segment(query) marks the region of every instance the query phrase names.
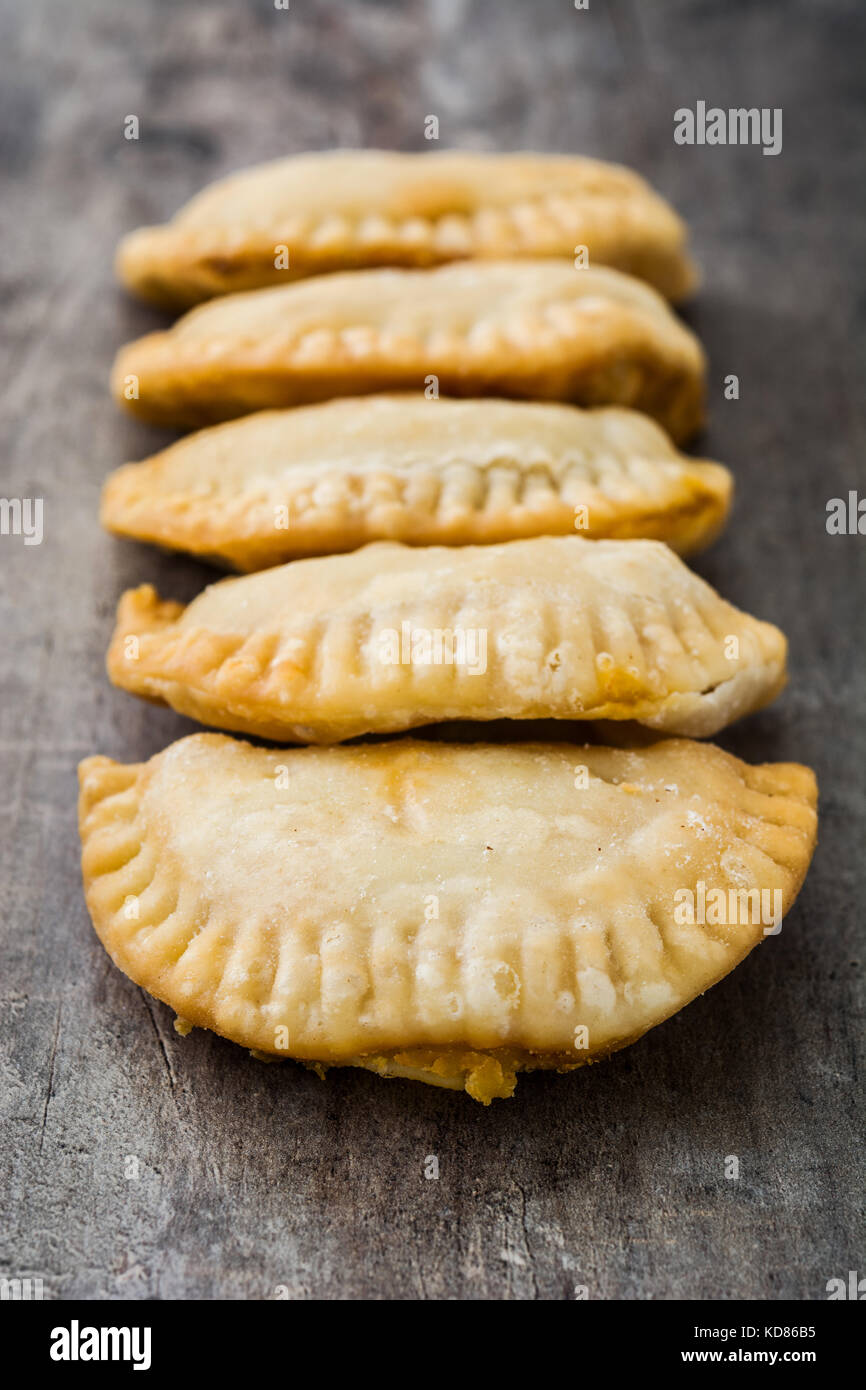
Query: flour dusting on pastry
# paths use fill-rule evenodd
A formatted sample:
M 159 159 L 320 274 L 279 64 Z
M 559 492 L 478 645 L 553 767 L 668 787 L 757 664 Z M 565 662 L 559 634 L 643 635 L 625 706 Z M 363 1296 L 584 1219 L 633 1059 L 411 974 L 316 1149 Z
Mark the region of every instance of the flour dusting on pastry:
M 190 552 L 246 572 L 310 555 L 343 552 L 383 538 L 415 545 L 494 543 L 545 534 L 661 539 L 684 555 L 708 546 L 723 526 L 730 506 L 732 478 L 722 465 L 683 456 L 649 417 L 617 406 L 585 410 L 573 406 L 488 399 L 428 401 L 421 393 L 344 399 L 286 410 L 261 412 L 189 435 L 148 460 L 116 469 L 103 489 L 101 520 L 114 533 Z
M 324 1066 L 348 1065 L 465 1089 L 482 1102 L 511 1093 L 517 1072 L 541 1068 L 572 1070 L 634 1040 L 721 978 L 772 931 L 761 904 L 775 893 L 787 913 L 807 870 L 815 839 L 815 781 L 809 770 L 790 763 L 751 767 L 711 745 L 671 740 L 637 752 L 580 745 L 449 745 L 410 740 L 351 748 L 289 750 L 256 748 L 219 734 L 182 739 L 146 763 L 126 766 L 98 756 L 80 765 L 80 818 L 86 898 L 97 931 L 118 966 L 190 1023 L 214 1030 L 252 1050 Z M 702 910 L 709 889 L 734 897 L 734 913 Z
M 143 586 L 122 596 L 108 658 L 109 676 L 117 685 L 217 727 L 290 742 L 335 742 L 366 733 L 388 733 L 446 720 L 534 719 L 633 720 L 663 732 L 706 736 L 773 699 L 785 682 L 786 642 L 777 628 L 734 609 L 659 541 L 588 541 L 576 537 L 546 537 L 491 546 L 414 548 L 383 542 L 352 553 L 305 560 L 213 584 L 185 608 Z

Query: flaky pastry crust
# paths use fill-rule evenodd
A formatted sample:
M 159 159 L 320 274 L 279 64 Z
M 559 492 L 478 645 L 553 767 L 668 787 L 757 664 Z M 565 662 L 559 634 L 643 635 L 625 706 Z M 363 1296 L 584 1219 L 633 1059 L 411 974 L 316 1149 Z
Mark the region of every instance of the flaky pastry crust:
M 113 683 L 217 727 L 285 741 L 327 743 L 371 732 L 386 733 L 443 720 L 534 719 L 634 720 L 665 732 L 704 736 L 770 701 L 785 683 L 786 642 L 780 630 L 734 609 L 659 541 L 587 541 L 576 536 L 539 538 L 481 547 L 415 549 L 385 541 L 348 554 L 300 561 L 211 585 L 188 606 L 160 600 L 150 585 L 126 592 L 121 600 L 107 664 Z
M 542 1067 L 572 1069 L 631 1042 L 727 974 L 770 931 L 767 915 L 744 906 L 756 889 L 786 913 L 795 899 L 815 847 L 817 794 L 813 773 L 793 763 L 751 767 L 711 745 L 676 740 L 636 752 L 578 745 L 446 745 L 407 739 L 346 749 L 263 750 L 220 735 L 195 735 L 137 766 L 95 756 L 81 763 L 79 808 L 84 886 L 93 924 L 116 965 L 190 1024 L 209 1028 L 261 1054 L 294 1057 L 314 1066 L 353 1065 L 467 1090 L 481 1102 L 512 1093 L 517 1071 Z M 719 922 L 678 910 L 684 893 L 699 901 L 703 883 L 745 904 Z
M 265 408 L 301 405 L 341 396 L 404 390 L 465 397 L 482 395 L 571 402 L 586 406 L 617 404 L 640 409 L 657 419 L 678 443 L 691 436 L 703 423 L 704 357 L 697 340 L 655 291 L 636 279 L 608 269 L 576 269 L 559 260 L 513 261 L 460 263 L 431 270 L 363 270 L 218 299 L 192 310 L 168 330 L 139 339 L 120 350 L 111 375 L 115 399 L 138 415 L 158 423 L 195 428 Z
M 306 556 L 347 551 L 376 540 L 391 539 L 414 545 L 493 543 L 543 534 L 660 538 L 681 554 L 709 545 L 725 522 L 733 483 L 727 468 L 680 454 L 662 430 L 645 415 L 614 406 L 587 410 L 569 406 L 485 399 L 462 401 L 405 395 L 344 399 L 292 410 L 263 412 L 195 433 L 141 463 L 127 464 L 109 476 L 102 494 L 101 522 L 116 534 L 190 552 L 247 572 Z
M 295 156 L 251 168 L 215 183 L 198 194 L 166 225 L 139 229 L 122 240 L 115 263 L 119 277 L 137 295 L 169 307 L 187 307 L 211 296 L 269 286 L 327 272 L 387 265 L 421 268 L 468 258 L 573 257 L 584 246 L 591 264 L 609 265 L 645 279 L 670 299 L 680 299 L 693 288 L 696 276 L 687 251 L 685 226 L 670 206 L 637 174 L 620 166 L 572 156 L 447 152 L 419 155 L 366 150 Z

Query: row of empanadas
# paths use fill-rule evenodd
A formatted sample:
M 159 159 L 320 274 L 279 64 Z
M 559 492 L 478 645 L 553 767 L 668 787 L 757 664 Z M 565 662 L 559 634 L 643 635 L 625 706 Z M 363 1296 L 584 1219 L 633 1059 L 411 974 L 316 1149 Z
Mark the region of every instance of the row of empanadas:
M 86 897 L 96 930 L 119 968 L 193 1024 L 210 1028 L 252 1049 L 321 1065 L 353 1065 L 466 1090 L 482 1102 L 511 1094 L 518 1070 L 576 1068 L 634 1040 L 724 976 L 781 921 L 802 883 L 815 843 L 815 781 L 809 770 L 790 763 L 752 767 L 711 746 L 672 740 L 638 752 L 570 745 L 454 746 L 408 740 L 350 749 L 261 750 L 217 734 L 186 737 L 146 764 L 126 766 L 98 756 L 81 764 L 80 818 Z
M 326 272 L 386 265 L 424 267 L 460 259 L 562 256 L 570 261 L 584 249 L 592 264 L 609 265 L 647 280 L 675 300 L 690 291 L 696 277 L 687 253 L 685 226 L 668 204 L 631 170 L 594 160 L 553 155 L 446 152 L 421 155 L 367 150 L 297 156 L 257 166 L 202 190 L 167 226 L 142 228 L 123 239 L 117 258 L 118 273 L 131 290 L 157 302 L 184 307 L 215 295 L 258 288 Z
M 109 477 L 102 499 L 102 522 L 116 533 L 213 558 L 242 570 L 253 570 L 307 555 L 351 550 L 373 540 L 392 539 L 415 545 L 488 543 L 545 534 L 657 538 L 684 554 L 707 546 L 723 525 L 730 505 L 731 475 L 721 465 L 685 458 L 648 416 L 613 406 L 584 411 L 574 406 L 492 400 L 431 400 L 405 395 L 355 398 L 251 416 L 197 432 L 143 463 L 126 465 Z
M 461 719 L 633 720 L 662 732 L 706 735 L 771 700 L 785 682 L 785 639 L 776 628 L 733 609 L 675 556 L 704 546 L 725 522 L 731 478 L 719 465 L 684 458 L 644 410 L 681 441 L 701 423 L 704 361 L 699 345 L 652 289 L 597 262 L 638 273 L 675 298 L 692 282 L 682 226 L 666 204 L 628 172 L 582 160 L 448 155 L 422 159 L 372 153 L 282 161 L 208 189 L 167 227 L 134 233 L 118 256 L 123 279 L 146 296 L 177 304 L 243 289 L 122 350 L 112 376 L 117 397 L 151 420 L 198 425 L 261 411 L 205 431 L 109 478 L 101 509 L 109 529 L 261 572 L 213 584 L 184 609 L 146 586 L 123 595 L 107 664 L 114 683 L 219 727 L 288 742 L 327 743 Z M 86 898 L 96 929 L 118 966 L 181 1016 L 262 1053 L 297 1058 L 316 1068 L 346 1064 L 466 1090 L 481 1102 L 512 1093 L 518 1070 L 573 1069 L 632 1041 L 724 975 L 779 922 L 797 894 L 815 845 L 815 778 L 798 765 L 751 767 L 708 745 L 677 739 L 632 752 L 578 744 L 452 745 L 405 739 L 356 747 L 262 749 L 213 733 L 185 739 L 137 767 L 92 757 L 81 765 L 80 818 Z M 580 241 L 590 248 L 590 269 L 571 259 Z
M 352 553 L 305 560 L 213 584 L 187 607 L 160 600 L 149 585 L 123 595 L 108 658 L 109 675 L 116 684 L 212 725 L 284 741 L 333 742 L 372 732 L 393 732 L 443 720 L 535 719 L 635 720 L 668 733 L 707 735 L 773 699 L 785 682 L 785 641 L 778 629 L 735 610 L 660 542 L 544 537 L 481 547 L 415 549 L 386 541 Z

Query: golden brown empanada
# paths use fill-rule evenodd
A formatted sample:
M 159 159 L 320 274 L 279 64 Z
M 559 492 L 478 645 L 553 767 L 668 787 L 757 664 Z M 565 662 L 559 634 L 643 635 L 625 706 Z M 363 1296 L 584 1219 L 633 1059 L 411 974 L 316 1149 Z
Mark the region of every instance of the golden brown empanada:
M 669 205 L 631 170 L 593 160 L 559 155 L 447 152 L 419 155 L 366 150 L 296 156 L 248 169 L 202 190 L 168 225 L 142 228 L 123 239 L 117 257 L 117 274 L 132 291 L 160 303 L 185 307 L 214 295 L 258 288 L 325 272 L 385 265 L 423 267 L 466 258 L 563 256 L 571 260 L 585 246 L 591 264 L 609 265 L 644 278 L 670 298 L 679 299 L 693 287 L 695 274 L 687 253 L 685 227 Z
M 702 422 L 704 357 L 697 341 L 654 290 L 637 280 L 608 269 L 576 269 L 561 260 L 471 262 L 432 270 L 371 270 L 346 273 L 220 299 L 191 311 L 169 330 L 148 335 L 122 348 L 114 364 L 111 385 L 117 399 L 141 416 L 159 423 L 197 427 L 267 407 L 299 405 L 333 397 L 399 390 L 562 400 L 584 405 L 618 404 L 635 407 L 657 418 L 677 442 L 689 437 Z
M 589 541 L 575 536 L 538 538 L 482 547 L 415 549 L 384 541 L 352 553 L 307 560 L 215 583 L 188 605 L 160 601 L 150 585 L 124 594 L 107 660 L 113 683 L 215 726 L 292 742 L 334 742 L 368 732 L 392 732 L 441 720 L 531 718 L 635 720 L 664 732 L 707 735 L 772 699 L 784 685 L 786 642 L 779 630 L 733 609 L 659 541 Z
M 352 1065 L 459 1089 L 484 1102 L 512 1094 L 517 1070 L 577 1068 L 634 1040 L 727 974 L 768 933 L 775 933 L 803 881 L 815 844 L 817 790 L 812 772 L 793 763 L 752 767 L 710 745 L 672 740 L 638 752 L 569 745 L 461 746 L 406 740 L 347 749 L 259 750 L 220 735 L 195 735 L 137 766 L 93 756 L 80 766 L 84 890 L 95 928 L 117 966 L 185 1019 L 253 1049 L 321 1065 Z
M 728 469 L 679 454 L 663 431 L 645 415 L 613 406 L 584 412 L 577 407 L 496 400 L 426 400 L 420 396 L 371 396 L 276 412 L 262 412 L 193 434 L 142 463 L 124 465 L 110 476 L 103 491 L 101 519 L 112 532 L 217 559 L 246 572 L 304 556 L 350 550 L 376 539 L 394 539 L 415 545 L 489 543 L 543 534 L 658 538 L 683 554 L 705 547 L 721 529 L 729 509 L 732 483 Z

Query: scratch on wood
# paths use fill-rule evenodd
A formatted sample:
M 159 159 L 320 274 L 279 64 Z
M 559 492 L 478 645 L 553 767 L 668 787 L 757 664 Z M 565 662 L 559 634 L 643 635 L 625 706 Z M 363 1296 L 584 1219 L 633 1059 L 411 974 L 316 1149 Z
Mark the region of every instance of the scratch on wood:
M 53 1084 L 55 1057 L 58 1044 L 62 1006 L 59 1002 L 57 1007 L 49 1066 L 48 1087 L 42 1117 L 40 1129 L 39 1149 L 40 1155 L 43 1150 L 44 1140 L 48 1111 L 53 1092 Z
M 168 1079 L 170 1092 L 174 1103 L 177 1109 L 177 1100 L 175 1094 L 175 1088 L 177 1081 L 154 1011 L 152 1001 L 145 991 L 141 990 L 141 995 L 155 1034 Z

